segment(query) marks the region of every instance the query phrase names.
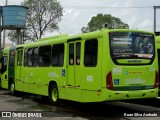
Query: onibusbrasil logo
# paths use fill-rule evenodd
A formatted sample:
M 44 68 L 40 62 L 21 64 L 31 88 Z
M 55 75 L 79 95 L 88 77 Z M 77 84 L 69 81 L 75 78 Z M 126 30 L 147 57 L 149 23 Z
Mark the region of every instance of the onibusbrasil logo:
M 2 113 L 1 117 L 7 117 L 5 118 L 16 117 L 42 117 L 42 113 L 40 112 L 2 112 L 1 115 Z

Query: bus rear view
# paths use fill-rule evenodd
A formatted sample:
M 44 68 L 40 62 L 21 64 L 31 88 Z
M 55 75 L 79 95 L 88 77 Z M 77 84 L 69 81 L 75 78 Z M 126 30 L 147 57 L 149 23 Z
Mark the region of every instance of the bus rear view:
M 134 99 L 143 98 L 152 98 L 157 97 L 158 93 L 158 64 L 157 57 L 155 49 L 155 37 L 153 33 L 149 33 L 140 31 L 134 31 L 130 30 L 126 31 L 121 30 L 119 31 L 113 30 L 108 32 L 109 44 L 109 50 L 110 58 L 108 58 L 106 66 L 107 70 L 106 77 L 106 89 L 107 99 L 112 100 Z M 110 66 L 110 70 L 109 71 L 108 66 Z

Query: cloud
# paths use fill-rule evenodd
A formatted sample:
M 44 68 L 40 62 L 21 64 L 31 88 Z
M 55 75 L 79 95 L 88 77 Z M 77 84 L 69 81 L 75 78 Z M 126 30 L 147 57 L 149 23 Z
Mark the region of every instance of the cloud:
M 8 5 L 19 5 L 25 0 L 8 0 Z M 0 0 L 0 5 L 3 6 L 6 4 L 6 0 Z
M 65 16 L 66 15 L 67 17 L 67 14 L 71 14 L 73 11 L 73 9 L 67 9 L 69 10 L 65 10 L 63 14 Z
M 160 5 L 160 0 L 111 0 L 58 0 L 62 6 L 64 11 L 64 17 L 63 15 L 62 20 L 59 24 L 60 30 L 58 33 L 63 33 L 76 34 L 81 33 L 81 29 L 82 27 L 86 27 L 92 16 L 95 16 L 99 13 L 107 14 L 111 14 L 112 16 L 120 18 L 123 22 L 129 24 L 129 27 L 133 29 L 140 29 L 149 31 L 153 31 L 153 7 L 150 7 L 156 5 Z M 13 4 L 20 4 L 20 3 L 25 0 L 9 0 L 8 3 Z M 158 27 L 159 24 L 160 26 L 160 20 L 159 22 L 160 17 L 159 12 L 160 14 L 160 10 L 157 10 L 157 25 L 157 29 L 160 29 L 160 27 Z M 138 7 L 146 6 L 146 8 L 138 8 Z M 0 3 L 1 5 L 2 1 L 5 3 L 5 0 L 1 0 Z M 49 35 L 49 33 L 46 34 Z
M 71 9 L 72 7 L 72 11 L 70 10 L 70 12 L 66 14 L 64 14 L 60 27 L 62 32 L 66 32 L 67 31 L 72 34 L 79 33 L 81 32 L 81 28 L 88 25 L 87 24 L 92 16 L 96 16 L 99 13 L 107 14 L 111 14 L 112 16 L 120 18 L 123 22 L 129 24 L 130 28 L 144 29 L 145 30 L 152 31 L 153 29 L 152 23 L 153 21 L 153 8 L 150 6 L 153 6 L 153 0 L 107 0 L 80 0 L 82 1 L 76 0 L 65 0 L 65 2 L 62 1 L 64 0 L 60 0 L 65 11 Z M 142 7 L 140 6 L 148 6 L 145 8 L 139 8 L 137 7 Z M 160 3 L 160 0 L 156 0 L 155 0 L 156 4 L 159 1 Z M 146 28 L 148 27 L 146 26 L 152 26 L 150 27 Z M 65 29 L 64 27 L 65 25 Z

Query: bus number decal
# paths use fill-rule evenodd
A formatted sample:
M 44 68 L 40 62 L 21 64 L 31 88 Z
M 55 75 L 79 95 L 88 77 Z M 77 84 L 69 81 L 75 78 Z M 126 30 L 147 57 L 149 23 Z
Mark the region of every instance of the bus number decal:
M 33 73 L 31 72 L 30 74 L 30 78 L 32 78 L 33 77 Z
M 93 82 L 93 76 L 87 76 L 87 81 L 89 82 Z
M 142 79 L 139 77 L 135 78 L 128 78 L 125 80 L 125 84 L 145 84 L 146 82 L 146 80 Z
M 150 71 L 153 72 L 155 71 L 155 67 L 150 67 Z
M 122 68 L 113 68 L 113 75 L 118 75 L 122 74 Z
M 48 73 L 48 77 L 53 77 L 58 78 L 59 76 L 55 71 L 54 72 L 50 72 Z

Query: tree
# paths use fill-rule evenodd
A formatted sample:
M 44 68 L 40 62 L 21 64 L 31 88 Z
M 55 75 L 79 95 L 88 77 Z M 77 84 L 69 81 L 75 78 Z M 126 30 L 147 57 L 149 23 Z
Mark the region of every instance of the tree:
M 61 21 L 61 17 L 63 16 L 63 9 L 59 2 L 56 1 L 58 0 L 26 0 L 21 4 L 24 6 L 28 7 L 28 14 L 27 18 L 26 29 L 24 33 L 25 37 L 24 36 L 25 40 L 37 41 L 36 40 L 41 38 L 45 33 L 45 32 L 49 31 L 49 32 L 57 30 L 56 31 L 60 30 L 59 29 L 58 22 Z
M 114 17 L 109 14 L 103 14 L 105 15 L 101 14 L 97 14 L 97 16 L 93 16 L 89 22 L 87 26 L 88 27 L 82 27 L 81 31 L 84 33 L 89 32 L 90 32 L 102 29 L 103 27 L 107 27 L 109 29 L 117 29 L 115 28 L 119 29 L 122 29 L 127 28 L 127 29 L 129 28 L 128 24 L 123 23 L 119 18 Z

